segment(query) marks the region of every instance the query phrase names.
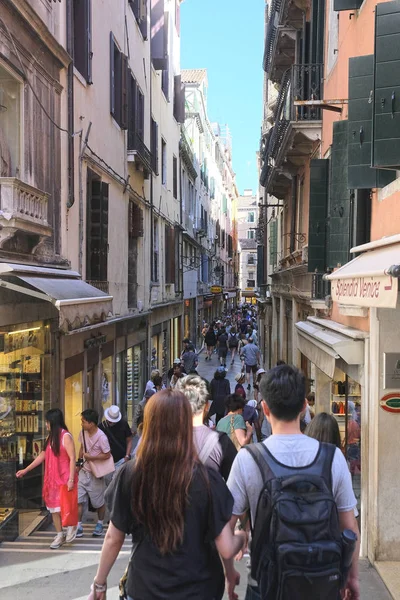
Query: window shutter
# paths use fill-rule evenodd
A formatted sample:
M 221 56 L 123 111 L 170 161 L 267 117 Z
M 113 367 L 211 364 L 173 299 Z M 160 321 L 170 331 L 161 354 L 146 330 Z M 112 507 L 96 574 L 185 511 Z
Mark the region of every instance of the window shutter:
M 334 10 L 337 11 L 345 11 L 354 9 L 358 9 L 362 6 L 363 0 L 334 0 Z
M 373 139 L 372 166 L 390 169 L 400 169 L 400 21 L 400 3 L 395 1 L 377 4 L 375 8 L 375 42 L 374 89 L 373 102 L 374 106 Z
M 143 237 L 144 233 L 144 223 L 143 210 L 132 200 L 130 200 L 129 203 L 128 228 L 129 233 L 129 237 Z
M 331 154 L 331 173 L 329 185 L 329 222 L 327 252 L 327 261 L 326 266 L 330 268 L 335 268 L 339 265 L 345 264 L 349 259 L 351 222 L 350 213 L 350 192 L 347 179 L 348 161 L 347 151 L 348 141 L 348 121 L 338 121 L 333 124 L 333 140 Z
M 166 26 L 164 9 L 165 11 L 165 4 L 164 0 L 151 0 L 151 56 L 154 68 L 157 70 L 163 70 L 167 68 L 167 61 L 168 57 L 165 51 L 166 45 Z
M 310 166 L 310 179 L 309 212 L 308 271 L 313 272 L 317 271 L 324 272 L 326 267 L 326 242 L 327 238 L 326 223 L 328 204 L 329 159 L 312 159 Z M 276 265 L 276 259 L 274 264 Z
M 125 130 L 128 129 L 129 116 L 128 118 L 129 108 L 128 87 L 129 83 L 128 76 L 129 78 L 128 61 L 128 57 L 122 54 L 122 76 L 121 80 L 122 96 L 121 100 L 122 104 L 121 117 L 121 128 Z
M 371 168 L 372 138 L 372 127 L 373 107 L 371 101 L 373 90 L 373 75 L 374 59 L 373 55 L 349 58 L 349 102 L 348 109 L 349 131 L 348 160 L 348 186 L 352 189 L 361 189 L 380 188 L 385 186 L 395 179 L 396 173 L 388 170 L 376 169 Z
M 144 141 L 144 96 L 138 86 L 137 86 L 137 123 L 136 130 L 138 134 L 142 141 Z
M 224 214 L 227 214 L 227 198 L 224 194 L 223 198 L 222 209 Z
M 100 276 L 100 281 L 108 281 L 108 226 L 109 204 L 109 186 L 107 183 L 101 182 L 101 253 Z
M 274 270 L 277 265 L 277 219 L 273 219 L 270 223 L 269 228 L 269 246 L 270 264 Z M 311 209 L 310 212 L 311 214 Z
M 176 75 L 174 78 L 174 116 L 177 122 L 182 124 L 185 120 L 185 99 L 184 88 L 182 85 L 182 79 L 181 75 Z
M 165 283 L 170 285 L 171 281 L 171 261 L 172 255 L 171 248 L 170 229 L 168 225 L 165 225 L 165 255 L 164 253 L 165 259 Z
M 92 48 L 92 0 L 86 0 L 86 52 L 87 72 L 86 79 L 89 84 L 93 84 L 92 75 L 92 59 L 93 55 Z
M 171 283 L 176 283 L 176 233 L 174 228 L 170 226 L 170 246 L 171 250 L 170 261 L 170 267 Z
M 173 156 L 173 196 L 176 200 L 178 197 L 178 177 L 177 170 L 178 168 L 177 157 Z
M 136 121 L 137 117 L 136 113 L 137 93 L 136 86 L 136 81 L 130 73 L 129 82 L 129 93 L 128 126 L 128 150 L 132 150 L 135 146 L 135 142 L 134 138 L 136 130 Z
M 112 32 L 110 32 L 110 112 L 115 118 L 115 62 L 114 58 L 115 48 L 115 41 Z

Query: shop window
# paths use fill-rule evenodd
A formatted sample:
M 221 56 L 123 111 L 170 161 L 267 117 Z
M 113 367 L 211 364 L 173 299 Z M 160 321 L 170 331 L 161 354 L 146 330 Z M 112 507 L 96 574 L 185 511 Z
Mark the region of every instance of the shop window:
M 101 391 L 102 407 L 103 411 L 107 408 L 113 404 L 113 356 L 110 356 L 102 360 L 102 368 Z
M 65 420 L 68 428 L 75 442 L 75 447 L 78 453 L 80 445 L 78 441 L 78 437 L 81 430 L 81 413 L 84 409 L 83 404 L 83 390 L 82 381 L 83 373 L 79 372 L 65 379 Z
M 0 177 L 10 177 L 21 176 L 21 84 L 4 66 L 0 64 Z
M 108 252 L 108 215 L 109 193 L 109 185 L 103 182 L 95 173 L 88 169 L 87 180 L 87 221 L 86 232 L 87 236 L 86 245 L 86 276 L 87 280 L 107 282 Z
M 74 51 L 74 66 L 90 85 L 92 82 L 92 36 L 91 13 L 91 0 L 75 0 L 73 3 Z

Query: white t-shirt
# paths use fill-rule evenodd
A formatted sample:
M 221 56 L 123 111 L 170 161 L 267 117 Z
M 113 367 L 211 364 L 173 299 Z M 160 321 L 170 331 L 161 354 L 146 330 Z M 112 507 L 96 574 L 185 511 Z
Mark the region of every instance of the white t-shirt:
M 234 461 L 227 484 L 234 498 L 233 515 L 240 515 L 250 508 L 251 519 L 254 526 L 257 504 L 263 483 L 259 469 L 249 452 L 245 449 L 241 449 Z M 292 434 L 290 435 L 272 435 L 263 442 L 268 449 L 277 460 L 286 466 L 293 467 L 307 466 L 313 462 L 317 454 L 319 446 L 319 441 L 302 434 Z M 341 451 L 336 449 L 332 465 L 332 491 L 339 512 L 353 511 L 357 503 L 352 487 L 351 476 L 345 459 Z

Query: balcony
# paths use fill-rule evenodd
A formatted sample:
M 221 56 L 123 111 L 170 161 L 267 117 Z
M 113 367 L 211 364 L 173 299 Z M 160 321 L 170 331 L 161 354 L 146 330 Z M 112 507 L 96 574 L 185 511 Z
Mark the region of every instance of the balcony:
M 267 192 L 279 199 L 284 198 L 291 186 L 292 177 L 308 160 L 316 142 L 321 139 L 321 132 L 322 124 L 320 107 L 311 106 L 295 106 L 294 101 L 322 100 L 323 65 L 319 64 L 293 65 L 284 73 L 276 104 L 273 121 L 274 125 L 268 132 L 264 140 L 264 161 L 261 171 L 260 182 Z
M 195 156 L 192 150 L 184 132 L 182 127 L 181 131 L 180 148 L 180 154 L 183 161 L 188 171 L 189 176 L 195 181 L 197 177 L 196 163 Z
M 3 247 L 4 243 L 15 235 L 21 233 L 33 236 L 31 245 L 33 249 L 43 238 L 52 236 L 52 228 L 49 224 L 47 219 L 48 215 L 48 201 L 49 195 L 23 182 L 16 178 L 6 177 L 0 177 L 0 246 Z
M 303 29 L 303 14 L 310 2 L 307 0 L 303 2 L 300 0 L 272 0 L 266 35 L 263 65 L 265 71 L 268 75 L 269 80 L 275 83 L 280 81 L 284 73 L 295 61 L 297 30 Z
M 325 301 L 325 298 L 331 294 L 331 282 L 324 279 L 324 273 L 312 273 L 312 300 L 317 301 Z
M 135 131 L 129 130 L 128 133 L 128 162 L 134 162 L 140 165 L 145 174 L 145 177 L 148 177 L 150 173 L 155 167 L 155 162 L 150 151 L 145 144 L 140 134 Z
M 109 282 L 107 281 L 88 280 L 85 282 L 103 292 L 108 294 L 109 292 Z

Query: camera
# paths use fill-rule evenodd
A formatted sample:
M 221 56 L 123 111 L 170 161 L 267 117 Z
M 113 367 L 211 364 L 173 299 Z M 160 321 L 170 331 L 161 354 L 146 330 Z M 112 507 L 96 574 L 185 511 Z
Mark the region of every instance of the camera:
M 80 468 L 82 467 L 84 463 L 84 460 L 85 459 L 81 458 L 76 461 L 76 467 Z

